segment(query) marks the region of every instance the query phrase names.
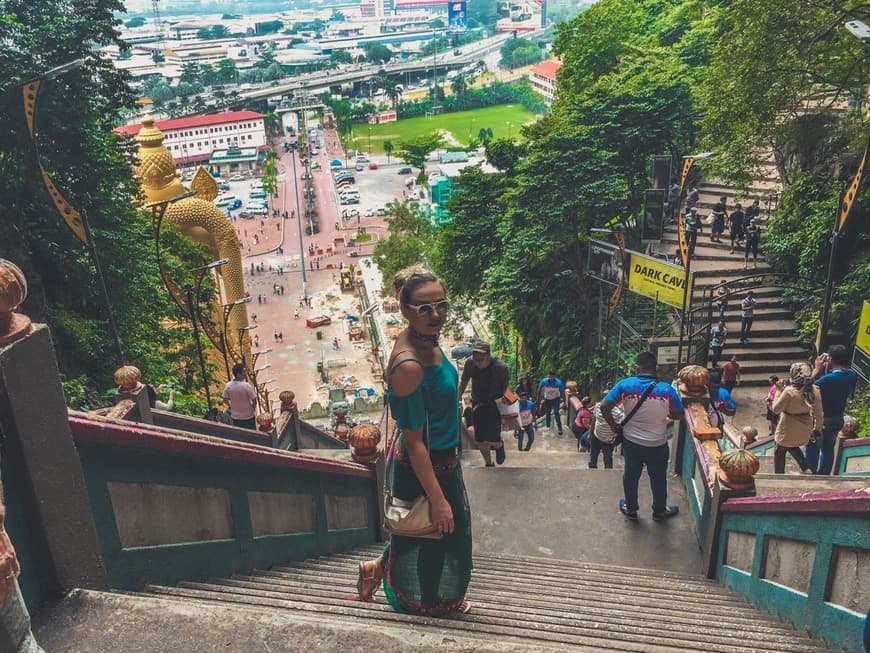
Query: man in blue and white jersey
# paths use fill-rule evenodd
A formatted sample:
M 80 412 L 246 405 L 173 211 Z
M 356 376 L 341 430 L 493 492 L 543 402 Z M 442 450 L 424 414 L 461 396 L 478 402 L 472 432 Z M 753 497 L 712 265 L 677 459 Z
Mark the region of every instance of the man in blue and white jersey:
M 637 374 L 618 381 L 600 403 L 601 415 L 618 436 L 623 438 L 622 447 L 624 462 L 623 484 L 624 498 L 619 501 L 619 509 L 629 520 L 636 521 L 638 508 L 638 485 L 645 465 L 649 476 L 653 500 L 653 519 L 658 522 L 678 514 L 678 506 L 667 504 L 667 472 L 669 453 L 667 438 L 667 429 L 671 421 L 682 419 L 683 405 L 675 389 L 665 381 L 660 381 L 656 374 L 657 360 L 651 352 L 641 352 L 636 359 Z M 615 422 L 612 410 L 615 405 L 621 405 L 625 416 L 620 425 Z

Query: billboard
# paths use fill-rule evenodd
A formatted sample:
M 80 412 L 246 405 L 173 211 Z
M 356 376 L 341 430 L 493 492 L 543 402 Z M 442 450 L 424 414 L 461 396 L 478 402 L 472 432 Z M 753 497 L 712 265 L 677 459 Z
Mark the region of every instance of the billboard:
M 467 30 L 467 19 L 466 2 L 464 0 L 460 2 L 456 2 L 450 1 L 448 4 L 448 30 L 454 32 Z
M 590 241 L 587 272 L 588 275 L 601 281 L 614 285 L 619 285 L 620 280 L 624 275 L 624 266 L 622 253 L 617 245 L 600 241 Z
M 664 261 L 635 252 L 626 252 L 626 267 L 628 271 L 628 289 L 636 293 L 683 310 L 684 291 L 687 282 L 690 296 L 694 276 L 690 273 L 687 281 L 684 268 Z
M 643 219 L 641 222 L 641 242 L 659 242 L 663 239 L 664 222 L 666 207 L 666 189 L 647 189 L 644 194 L 644 204 Z

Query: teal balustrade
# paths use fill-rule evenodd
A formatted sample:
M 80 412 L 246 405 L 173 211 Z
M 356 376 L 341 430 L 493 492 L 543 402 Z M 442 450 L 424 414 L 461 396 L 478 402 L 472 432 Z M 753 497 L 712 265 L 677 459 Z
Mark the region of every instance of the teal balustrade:
M 110 586 L 120 589 L 137 589 L 148 583 L 172 584 L 180 580 L 219 576 L 374 542 L 379 539 L 378 492 L 373 469 L 365 466 L 139 424 L 132 424 L 73 413 L 69 422 L 80 457 Z
M 718 551 L 717 578 L 753 603 L 793 623 L 813 636 L 824 639 L 833 647 L 855 653 L 863 653 L 861 633 L 868 604 L 868 578 L 870 574 L 870 496 L 865 488 L 857 490 L 839 490 L 807 495 L 750 497 L 729 499 L 722 504 Z

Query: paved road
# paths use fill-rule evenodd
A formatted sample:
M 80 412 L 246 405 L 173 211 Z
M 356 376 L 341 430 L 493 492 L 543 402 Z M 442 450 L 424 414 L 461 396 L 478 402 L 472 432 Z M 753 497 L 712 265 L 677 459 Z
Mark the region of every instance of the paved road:
M 272 200 L 269 215 L 250 220 L 235 219 L 234 223 L 242 245 L 246 287 L 254 300 L 248 305 L 249 316 L 257 326 L 252 332 L 253 352 L 261 352 L 256 363 L 259 383 L 274 379 L 268 386 L 273 403 L 282 389 L 294 390 L 300 405 L 305 406 L 316 400 L 326 402 L 327 392 L 316 369 L 318 361 L 326 363 L 333 381 L 344 379 L 344 385 L 379 388 L 374 383 L 369 342 L 352 344 L 348 341 L 345 314 L 359 315 L 356 293 L 342 293 L 337 282 L 339 264 L 357 264 L 361 258 L 349 256 L 353 250 L 365 256 L 371 252 L 374 242 L 355 248 L 339 246 L 329 256 L 327 246 L 350 239 L 362 225 L 376 237 L 387 232 L 384 218 L 375 216 L 346 219 L 340 217 L 341 208 L 358 209 L 361 214 L 401 197 L 404 177 L 397 175 L 398 163 L 356 173 L 362 203 L 348 207 L 339 206 L 329 168 L 330 159 L 345 159 L 335 133 L 325 129 L 321 136 L 322 150 L 313 158 L 322 165 L 312 173 L 321 231 L 313 236 L 302 234 L 305 269 L 304 291 L 311 299 L 311 308 L 299 305 L 303 290 L 298 224 L 296 218 L 296 188 L 294 182 L 292 153 L 282 153 L 278 166 L 285 181 L 279 184 L 278 197 Z M 230 182 L 232 193 L 246 203 L 252 180 Z M 330 325 L 318 328 L 306 328 L 305 319 L 325 314 L 333 318 Z M 299 203 L 304 208 L 303 181 L 299 179 Z M 332 344 L 334 337 L 340 340 L 340 349 L 334 351 Z M 296 159 L 296 178 L 304 172 Z M 283 288 L 283 294 L 275 294 L 275 284 Z M 314 247 L 315 255 L 309 256 L 309 247 Z M 285 211 L 293 219 L 281 218 Z M 276 151 L 283 150 L 277 140 Z M 323 339 L 316 338 L 319 330 Z M 284 337 L 276 340 L 276 333 Z

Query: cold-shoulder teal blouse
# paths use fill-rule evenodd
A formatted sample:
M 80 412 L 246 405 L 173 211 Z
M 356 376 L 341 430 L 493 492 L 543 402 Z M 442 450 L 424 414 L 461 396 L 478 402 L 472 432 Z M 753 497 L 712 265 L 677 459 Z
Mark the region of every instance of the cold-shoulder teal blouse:
M 426 425 L 428 412 L 429 436 L 429 447 L 433 450 L 446 450 L 456 447 L 459 441 L 458 380 L 458 372 L 440 346 L 441 363 L 423 367 L 423 378 L 420 385 L 408 396 L 396 396 L 390 388 L 388 392 L 388 399 L 392 417 L 401 429 L 417 429 Z M 415 359 L 410 359 L 417 362 L 401 362 L 405 365 L 423 364 Z M 388 372 L 390 377 L 397 366 L 393 365 Z

